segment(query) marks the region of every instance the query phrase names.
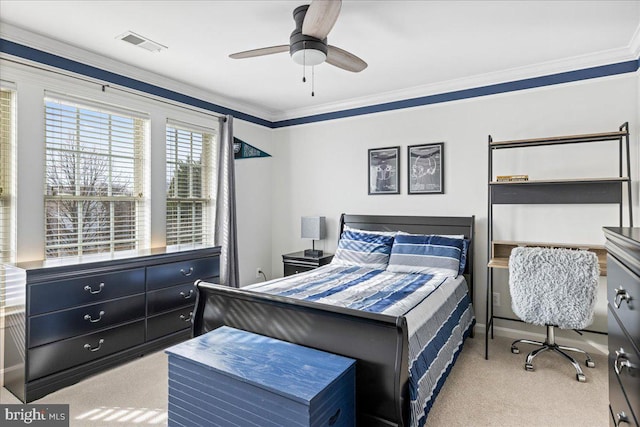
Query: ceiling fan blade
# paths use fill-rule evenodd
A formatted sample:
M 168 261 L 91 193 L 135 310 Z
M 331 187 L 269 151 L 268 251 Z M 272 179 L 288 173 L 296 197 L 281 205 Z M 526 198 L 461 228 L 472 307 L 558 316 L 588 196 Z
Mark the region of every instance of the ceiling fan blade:
M 234 53 L 229 55 L 230 58 L 237 59 L 242 59 L 273 54 L 285 52 L 289 52 L 289 45 L 277 45 L 279 46 L 274 46 L 256 49 L 250 50 Z
M 338 17 L 341 7 L 341 0 L 313 0 L 309 6 L 304 19 L 302 27 L 302 34 L 316 38 L 321 40 L 325 39 L 333 27 Z
M 358 57 L 344 50 L 334 46 L 329 45 L 328 49 L 326 62 L 332 65 L 345 70 L 353 72 L 359 72 L 367 68 L 368 64 Z

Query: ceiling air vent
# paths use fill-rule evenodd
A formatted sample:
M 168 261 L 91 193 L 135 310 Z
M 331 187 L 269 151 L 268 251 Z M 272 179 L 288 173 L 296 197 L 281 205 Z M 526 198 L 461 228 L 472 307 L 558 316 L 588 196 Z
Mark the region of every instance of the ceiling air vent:
M 131 31 L 128 31 L 116 37 L 116 38 L 124 41 L 149 51 L 152 52 L 158 52 L 164 49 L 167 49 L 167 47 L 142 36 Z

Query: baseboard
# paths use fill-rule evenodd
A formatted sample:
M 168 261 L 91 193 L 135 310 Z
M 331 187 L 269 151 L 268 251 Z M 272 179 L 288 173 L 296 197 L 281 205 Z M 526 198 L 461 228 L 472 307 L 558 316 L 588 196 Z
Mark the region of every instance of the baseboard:
M 608 337 L 605 335 L 586 332 L 581 336 L 572 331 L 558 331 L 564 333 L 570 333 L 575 334 L 577 338 L 556 335 L 557 342 L 562 345 L 577 347 L 589 352 L 608 355 Z M 523 338 L 540 341 L 545 341 L 546 333 L 543 326 L 538 328 L 542 329 L 540 333 L 519 329 L 500 326 L 494 326 L 494 336 L 503 337 L 515 340 Z M 476 332 L 479 334 L 484 334 L 486 330 L 485 324 L 476 323 Z

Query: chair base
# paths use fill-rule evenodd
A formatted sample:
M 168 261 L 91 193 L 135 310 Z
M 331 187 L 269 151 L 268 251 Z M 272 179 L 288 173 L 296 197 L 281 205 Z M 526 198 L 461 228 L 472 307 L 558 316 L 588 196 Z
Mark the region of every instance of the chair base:
M 525 370 L 530 371 L 534 371 L 533 363 L 533 359 L 542 352 L 549 351 L 553 351 L 561 355 L 569 361 L 574 367 L 576 371 L 576 379 L 580 382 L 585 382 L 586 378 L 579 363 L 564 351 L 568 351 L 576 352 L 584 354 L 586 357 L 585 365 L 590 368 L 595 367 L 595 363 L 587 352 L 577 348 L 558 345 L 555 343 L 553 326 L 549 325 L 547 327 L 547 340 L 542 342 L 524 339 L 515 340 L 511 345 L 511 352 L 515 354 L 519 354 L 519 350 L 516 344 L 521 343 L 529 344 L 541 347 L 532 351 L 527 356 L 525 364 Z

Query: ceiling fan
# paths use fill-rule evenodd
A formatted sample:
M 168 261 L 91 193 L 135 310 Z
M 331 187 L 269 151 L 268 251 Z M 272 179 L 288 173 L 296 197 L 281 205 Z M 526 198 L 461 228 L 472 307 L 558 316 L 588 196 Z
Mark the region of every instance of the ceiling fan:
M 296 26 L 290 37 L 289 44 L 273 46 L 234 53 L 228 56 L 234 59 L 241 59 L 274 54 L 289 51 L 294 62 L 304 66 L 314 66 L 324 62 L 345 70 L 358 73 L 367 67 L 367 63 L 353 54 L 337 47 L 327 44 L 327 36 L 333 27 L 338 17 L 341 6 L 341 0 L 313 0 L 310 5 L 303 5 L 296 8 L 293 12 L 293 16 Z

